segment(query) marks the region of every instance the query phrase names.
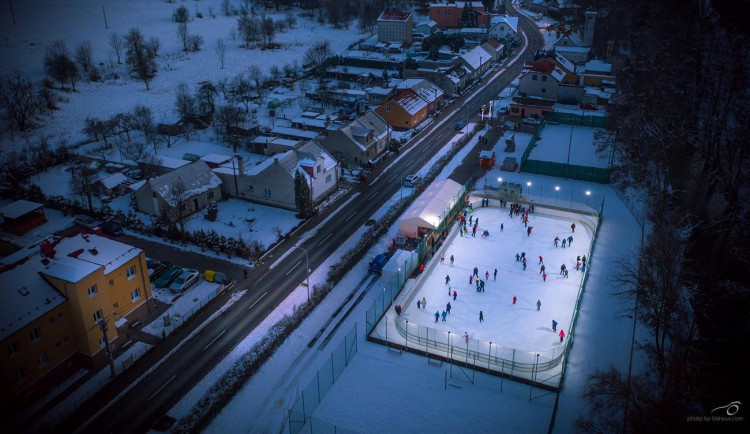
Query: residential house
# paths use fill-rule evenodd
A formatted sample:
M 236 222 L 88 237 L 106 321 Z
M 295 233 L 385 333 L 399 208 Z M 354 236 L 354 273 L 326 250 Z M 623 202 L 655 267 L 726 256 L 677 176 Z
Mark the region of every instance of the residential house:
M 390 130 L 384 119 L 374 111 L 369 111 L 338 131 L 331 132 L 325 139 L 321 141 L 321 145 L 343 165 L 350 166 L 361 165 L 376 158 L 386 150 L 390 139 Z
M 415 70 L 404 70 L 404 78 L 423 77 L 441 88 L 446 95 L 452 96 L 460 93 L 466 86 L 467 79 L 471 77 L 468 70 L 462 64 L 459 64 L 448 67 L 426 68 L 421 67 Z
M 422 36 L 423 38 L 432 35 L 435 31 L 437 27 L 437 23 L 432 20 L 427 20 L 416 24 L 413 29 L 413 34 Z
M 120 185 L 128 181 L 128 178 L 124 174 L 120 172 L 116 172 L 116 173 L 103 177 L 94 183 L 93 187 L 96 192 L 101 195 L 112 196 L 116 195 L 117 192 Z
M 318 137 L 317 133 L 313 131 L 306 131 L 301 129 L 289 127 L 276 126 L 272 128 L 271 133 L 281 138 L 293 140 L 307 141 L 312 140 Z
M 200 160 L 204 161 L 211 168 L 215 168 L 227 163 L 227 162 L 231 162 L 232 157 L 228 155 L 218 154 L 212 153 L 200 157 Z
M 370 88 L 366 89 L 367 97 L 368 104 L 373 105 L 381 105 L 395 95 L 396 91 L 392 88 L 386 88 L 377 86 Z
M 400 43 L 405 46 L 411 45 L 413 38 L 413 17 L 410 12 L 406 12 L 390 10 L 385 10 L 377 19 L 377 37 L 378 42 L 389 43 Z
M 395 86 L 398 91 L 409 89 L 413 91 L 428 103 L 428 113 L 431 114 L 435 113 L 443 103 L 444 97 L 444 93 L 441 88 L 428 80 L 423 78 L 410 78 L 402 81 Z
M 538 119 L 542 119 L 547 112 L 554 112 L 554 108 L 556 101 L 552 99 L 548 99 L 537 97 L 531 97 L 515 96 L 511 101 L 509 113 L 511 116 L 524 117 L 530 117 Z
M 322 134 L 327 133 L 329 125 L 333 122 L 329 115 L 308 111 L 306 111 L 291 120 L 291 126 L 306 131 L 313 131 Z
M 296 149 L 277 154 L 257 164 L 246 164 L 240 156 L 231 164 L 214 169 L 214 173 L 222 180 L 222 192 L 228 196 L 237 197 L 255 202 L 296 211 L 294 180 L 298 171 L 304 178 L 310 187 L 313 203 L 318 203 L 327 198 L 337 187 L 340 174 L 339 163 L 317 141 L 311 140 Z
M 518 17 L 512 17 L 505 15 L 501 16 L 496 16 L 491 19 L 490 29 L 488 35 L 489 37 L 499 39 L 513 39 L 519 37 L 518 26 Z
M 263 155 L 270 156 L 296 149 L 304 143 L 304 141 L 299 139 L 286 139 L 276 136 L 258 136 L 248 140 L 247 145 L 248 149 L 253 153 Z
M 135 192 L 137 210 L 156 216 L 166 215 L 169 220 L 174 222 L 191 215 L 205 208 L 210 202 L 221 200 L 221 181 L 212 171 L 206 162 L 199 160 L 160 176 L 150 179 Z
M 3 220 L 3 230 L 9 233 L 17 235 L 21 235 L 36 227 L 41 225 L 47 221 L 44 211 L 43 204 L 38 203 L 25 200 L 18 200 L 0 208 L 0 216 Z
M 575 75 L 568 74 L 559 66 L 553 61 L 548 61 L 539 61 L 526 64 L 527 69 L 523 72 L 519 78 L 519 95 L 522 97 L 533 97 L 554 100 L 574 99 L 581 102 L 584 88 L 575 82 Z
M 2 405 L 22 409 L 32 400 L 41 398 L 53 387 L 79 370 L 101 367 L 108 361 L 101 323 L 105 323 L 110 348 L 116 356 L 129 340 L 125 334 L 130 325 L 142 319 L 153 311 L 154 307 L 144 252 L 138 248 L 94 234 L 77 234 L 66 238 L 52 237 L 36 246 L 22 250 L 0 260 L 0 296 L 3 301 L 0 305 L 0 339 L 5 350 L 0 357 L 0 370 L 5 377 L 0 386 Z
M 180 167 L 190 164 L 189 160 L 171 157 L 159 155 L 157 155 L 157 161 L 139 161 L 138 164 L 139 169 L 145 174 L 150 174 L 161 175 L 172 171 Z
M 616 82 L 616 77 L 612 71 L 612 64 L 598 59 L 590 60 L 580 67 L 582 84 L 586 86 L 596 86 L 600 87 L 605 86 L 614 86 Z
M 394 128 L 401 129 L 410 129 L 416 127 L 428 117 L 428 103 L 413 91 L 409 89 L 401 92 L 393 98 L 382 105 L 375 109 L 375 112 L 383 118 L 390 125 Z
M 459 58 L 460 62 L 467 68 L 473 78 L 476 79 L 480 77 L 488 70 L 492 63 L 497 57 L 497 53 L 494 49 L 488 52 L 486 44 L 484 44 L 475 47 L 467 52 L 460 55 Z
M 554 47 L 555 52 L 559 54 L 575 64 L 579 64 L 585 62 L 591 58 L 592 51 L 591 47 L 560 46 L 559 46 Z
M 436 3 L 430 3 L 429 19 L 437 23 L 437 27 L 445 29 L 458 28 L 460 27 L 459 23 L 465 6 L 472 8 L 477 12 L 477 26 L 482 27 L 486 27 L 490 19 L 496 15 L 488 13 L 483 3 L 479 1 L 465 2 L 458 2 L 448 4 Z

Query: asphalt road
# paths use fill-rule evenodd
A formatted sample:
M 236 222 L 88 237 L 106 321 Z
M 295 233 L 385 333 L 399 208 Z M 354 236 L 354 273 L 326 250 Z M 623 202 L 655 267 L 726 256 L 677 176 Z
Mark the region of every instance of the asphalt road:
M 244 282 L 249 291 L 234 306 L 197 334 L 185 345 L 179 345 L 193 328 L 205 321 L 211 311 L 202 312 L 186 327 L 155 348 L 70 416 L 57 430 L 63 432 L 81 431 L 96 433 L 137 433 L 146 432 L 251 331 L 306 277 L 306 255 L 301 249 L 293 249 L 285 260 L 272 270 L 259 270 L 253 282 Z M 401 152 L 409 152 L 375 182 L 355 188 L 359 194 L 349 205 L 321 227 L 317 234 L 299 245 L 309 253 L 309 267 L 315 269 L 400 188 L 402 177 L 419 169 L 456 133 L 454 126 L 457 121 L 474 120 L 479 117 L 480 107 L 485 104 L 519 74 L 524 60 L 532 60 L 534 51 L 542 46 L 542 37 L 530 20 L 522 19 L 520 24 L 525 34 L 529 36 L 529 43 L 520 59 L 514 65 L 501 67 L 490 83 L 481 83 L 471 94 L 463 96 L 441 114 L 440 118 L 417 136 Z M 143 379 L 114 404 L 100 413 L 84 427 L 84 423 L 139 376 Z M 451 177 L 462 184 L 472 175 L 476 176 L 478 169 L 464 164 Z M 146 371 L 155 363 L 165 357 L 169 356 L 152 374 Z M 227 298 L 225 294 L 217 299 L 214 308 L 223 305 Z

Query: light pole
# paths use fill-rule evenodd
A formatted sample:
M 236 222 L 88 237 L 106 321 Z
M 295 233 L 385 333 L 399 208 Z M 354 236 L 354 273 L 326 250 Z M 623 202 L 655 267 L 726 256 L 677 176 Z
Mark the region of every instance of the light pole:
M 235 187 L 235 196 L 239 198 L 238 192 L 238 188 L 237 177 L 235 169 L 235 159 L 237 162 L 238 167 L 239 165 L 239 157 L 236 153 L 233 158 L 232 161 L 233 175 Z
M 555 186 L 555 192 L 556 190 L 555 197 L 555 206 L 556 208 L 557 204 L 558 193 L 560 189 L 560 187 L 559 186 Z
M 306 281 L 307 289 L 308 303 L 310 300 L 310 286 L 309 275 L 310 277 L 309 259 L 308 252 L 304 248 L 294 245 L 296 246 L 292 246 L 292 248 L 296 248 L 301 250 L 304 252 L 306 260 L 306 274 L 307 278 Z
M 588 201 L 589 197 L 591 194 L 592 193 L 588 190 L 585 192 L 586 196 L 586 208 L 588 205 Z
M 531 192 L 531 188 L 532 184 L 531 181 L 529 181 L 526 183 L 528 190 L 528 195 L 530 199 Z M 540 201 L 541 203 L 541 199 L 540 197 Z

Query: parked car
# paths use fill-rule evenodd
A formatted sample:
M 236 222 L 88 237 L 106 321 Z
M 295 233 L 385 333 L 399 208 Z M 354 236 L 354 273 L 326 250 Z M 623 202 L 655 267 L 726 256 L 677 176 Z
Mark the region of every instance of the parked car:
M 169 290 L 174 293 L 181 293 L 187 289 L 197 281 L 200 274 L 197 270 L 191 269 L 187 269 L 180 274 L 169 286 Z
M 417 185 L 421 182 L 421 176 L 416 174 L 412 174 L 405 177 L 403 184 L 404 186 L 409 187 L 413 187 Z
M 462 121 L 458 121 L 455 126 L 455 130 L 460 130 L 466 126 L 466 123 Z
M 171 283 L 181 275 L 183 271 L 181 267 L 173 265 L 161 274 L 153 283 L 156 288 L 164 288 L 168 287 Z
M 157 279 L 167 270 L 168 270 L 171 264 L 169 261 L 157 261 L 149 258 L 148 257 L 146 261 L 150 280 L 153 281 Z
M 537 126 L 541 124 L 541 121 L 537 119 L 529 117 L 525 118 L 522 121 L 523 124 L 533 126 Z
M 100 226 L 101 222 L 89 216 L 84 215 L 76 216 L 74 221 L 76 225 L 87 228 L 92 229 Z
M 385 264 L 387 263 L 388 259 L 387 255 L 383 254 L 378 254 L 369 264 L 369 272 L 375 274 L 382 275 L 382 270 Z
M 123 231 L 121 226 L 111 221 L 106 221 L 100 225 L 100 226 L 104 233 L 114 236 L 119 236 L 123 234 Z

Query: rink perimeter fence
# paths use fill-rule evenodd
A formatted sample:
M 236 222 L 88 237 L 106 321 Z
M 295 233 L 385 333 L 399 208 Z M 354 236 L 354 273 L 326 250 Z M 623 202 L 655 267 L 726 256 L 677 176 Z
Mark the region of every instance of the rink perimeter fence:
M 559 391 L 563 383 L 567 356 L 574 343 L 575 332 L 580 306 L 588 277 L 589 269 L 593 261 L 593 248 L 596 244 L 605 201 L 604 196 L 578 191 L 567 192 L 563 198 L 558 190 L 553 197 L 546 196 L 541 186 L 534 189 L 527 186 L 520 197 L 504 197 L 504 188 L 487 188 L 473 192 L 472 195 L 490 199 L 490 206 L 499 206 L 501 200 L 520 203 L 526 206 L 535 204 L 535 213 L 571 212 L 566 217 L 592 228 L 592 241 L 587 254 L 587 270 L 582 276 L 565 343 L 561 347 L 546 351 L 525 351 L 505 347 L 493 342 L 474 339 L 409 322 L 396 314 L 389 315 L 388 311 L 403 287 L 408 274 L 404 273 L 391 279 L 366 312 L 366 333 L 368 340 L 386 345 L 390 350 L 407 351 L 427 356 L 431 363 L 447 363 L 451 365 L 450 374 L 452 379 L 463 380 L 474 383 L 474 370 L 526 383 L 551 391 Z M 397 330 L 398 336 L 388 336 L 389 325 L 384 326 L 385 334 L 375 327 L 384 318 Z M 401 304 L 408 305 L 422 282 L 418 280 L 406 296 Z M 412 270 L 417 264 L 405 264 L 405 268 Z M 455 230 L 450 234 L 455 237 Z
M 345 433 L 349 432 L 330 423 L 312 417 L 312 415 L 324 398 L 347 367 L 358 350 L 357 341 L 357 323 L 347 332 L 342 341 L 332 352 L 328 359 L 306 386 L 302 388 L 296 401 L 288 412 L 289 434 L 306 433 Z
M 547 123 L 551 122 L 571 125 L 588 126 L 600 128 L 605 128 L 607 124 L 606 118 L 595 116 L 583 116 L 567 113 L 560 113 L 561 116 L 548 116 L 553 113 L 548 113 L 533 134 L 521 158 L 520 164 L 521 172 L 528 173 L 606 184 L 610 182 L 610 168 L 604 168 L 530 159 L 530 155 L 540 137 L 542 131 Z

